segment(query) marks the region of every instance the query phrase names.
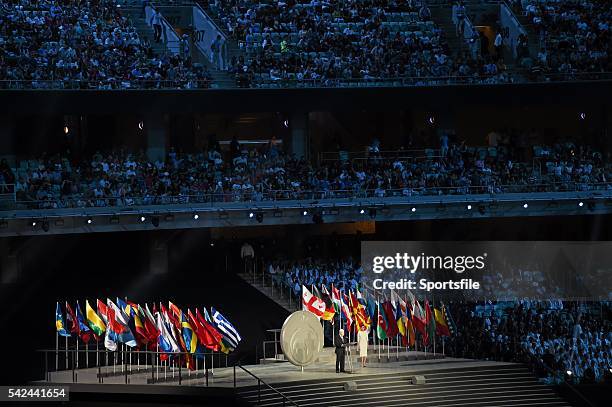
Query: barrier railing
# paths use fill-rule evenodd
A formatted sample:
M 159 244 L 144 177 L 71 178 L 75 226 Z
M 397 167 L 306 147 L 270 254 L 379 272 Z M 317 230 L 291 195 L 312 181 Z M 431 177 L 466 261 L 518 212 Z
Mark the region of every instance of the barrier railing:
M 288 403 L 294 406 L 298 407 L 298 404 L 287 396 L 275 388 L 270 385 L 254 374 L 242 366 L 239 361 L 239 363 L 233 366 L 234 372 L 234 388 L 236 388 L 236 369 L 237 367 L 245 372 L 252 377 L 257 380 L 258 384 L 257 395 L 257 404 L 259 405 L 261 402 L 261 386 L 262 384 L 272 391 L 278 395 L 282 397 L 282 402 L 283 407 Z
M 109 351 L 105 349 L 80 349 L 74 346 L 63 349 L 42 349 L 36 351 L 43 355 L 44 381 L 59 383 L 104 383 L 105 379 L 112 378 L 121 378 L 123 383 L 153 384 L 165 382 L 175 382 L 181 385 L 185 380 L 190 381 L 203 379 L 202 385 L 209 386 L 209 378 L 213 377 L 215 368 L 229 368 L 228 355 L 220 352 L 209 351 L 202 353 L 173 352 L 169 353 L 159 351 L 139 350 L 130 350 L 126 347 L 115 351 Z M 190 368 L 185 365 L 188 355 L 193 364 Z
M 266 191 L 188 194 L 175 196 L 171 195 L 124 196 L 89 197 L 83 195 L 57 198 L 53 197 L 43 200 L 28 200 L 18 199 L 14 202 L 7 202 L 2 210 L 45 209 L 80 208 L 132 207 L 166 205 L 177 205 L 204 204 L 208 207 L 220 207 L 232 203 L 249 203 L 256 207 L 260 203 L 270 203 L 280 201 L 304 201 L 304 207 L 309 207 L 311 202 L 315 200 L 347 200 L 396 198 L 401 197 L 406 198 L 422 196 L 475 195 L 489 194 L 493 196 L 506 193 L 567 192 L 588 192 L 612 190 L 612 182 L 588 183 L 584 182 L 552 182 L 548 183 L 518 184 L 510 185 L 494 184 L 479 186 L 421 187 L 362 189 L 314 190 L 270 190 Z

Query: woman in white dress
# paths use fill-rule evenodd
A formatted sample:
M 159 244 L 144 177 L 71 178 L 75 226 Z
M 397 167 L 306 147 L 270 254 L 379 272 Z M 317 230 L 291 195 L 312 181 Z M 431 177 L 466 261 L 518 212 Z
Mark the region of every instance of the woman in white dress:
M 361 367 L 366 367 L 366 363 L 368 346 L 368 336 L 369 332 L 367 327 L 364 325 L 358 333 L 357 338 L 357 342 L 359 349 L 359 355 L 361 363 Z

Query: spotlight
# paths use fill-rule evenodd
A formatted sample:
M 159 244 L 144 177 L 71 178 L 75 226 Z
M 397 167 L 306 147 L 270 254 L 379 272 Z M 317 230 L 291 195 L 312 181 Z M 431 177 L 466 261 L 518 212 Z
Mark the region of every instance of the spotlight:
M 212 246 L 213 248 L 215 244 L 212 240 L 210 243 L 211 248 Z
M 256 216 L 255 216 L 258 223 L 262 223 L 264 216 L 263 212 L 257 212 Z
M 430 125 L 434 125 L 436 120 L 434 116 L 433 115 L 428 117 L 427 121 Z
M 586 118 L 586 113 L 584 112 L 580 112 L 579 115 L 579 119 L 581 120 L 585 120 Z
M 66 135 L 69 133 L 69 128 L 68 126 L 64 126 L 63 130 Z
M 416 212 L 416 207 L 412 207 L 411 211 L 414 212 Z
M 365 215 L 365 211 L 362 207 L 362 209 L 360 209 L 359 213 L 363 215 L 364 213 Z
M 146 218 L 145 216 L 141 216 L 140 219 L 141 222 L 145 222 Z
M 90 218 L 89 217 L 86 221 L 87 224 L 92 224 L 93 222 L 94 221 Z
M 308 211 L 307 210 L 303 210 L 303 216 L 307 216 L 308 215 Z
M 194 221 L 195 220 L 199 219 L 199 215 L 198 214 L 194 214 L 193 217 Z
M 42 228 L 44 232 L 48 232 L 49 230 L 49 222 L 47 220 L 43 220 L 42 223 Z
M 568 376 L 572 376 L 573 374 L 574 373 L 570 370 L 567 370 L 566 373 Z
M 151 218 L 151 222 L 153 226 L 157 228 L 159 225 L 160 220 L 159 216 L 154 216 Z
M 254 213 L 252 212 L 250 212 L 248 216 L 250 217 L 248 218 L 253 218 L 254 217 Z
M 31 224 L 32 226 L 36 226 L 37 224 L 37 222 L 36 221 L 32 221 Z
M 581 200 L 578 204 L 579 207 L 583 207 L 584 205 L 584 204 Z
M 142 131 L 144 128 L 144 122 L 142 121 L 141 120 L 138 124 L 138 129 Z
M 287 119 L 286 118 L 283 122 L 283 124 L 285 128 L 289 128 L 289 120 Z
M 529 205 L 527 204 L 529 203 L 524 203 L 523 206 L 524 209 L 527 209 Z
M 472 209 L 472 205 L 470 204 L 469 204 L 466 206 L 467 210 L 471 210 Z
M 377 212 L 375 208 L 370 208 L 368 212 L 369 212 L 369 216 L 371 219 L 375 219 L 376 217 Z

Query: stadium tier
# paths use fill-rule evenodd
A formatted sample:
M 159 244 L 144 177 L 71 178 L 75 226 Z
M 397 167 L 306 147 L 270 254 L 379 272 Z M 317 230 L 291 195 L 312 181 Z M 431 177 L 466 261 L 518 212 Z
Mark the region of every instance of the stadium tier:
M 255 1 L 249 0 L 185 2 L 142 2 L 114 0 L 69 3 L 51 0 L 40 2 L 18 1 L 2 2 L 2 26 L 0 33 L 0 81 L 3 89 L 194 89 L 238 87 L 269 88 L 301 87 L 422 86 L 457 84 L 487 84 L 610 79 L 610 11 L 606 0 L 568 1 L 453 2 L 414 0 L 372 1 Z

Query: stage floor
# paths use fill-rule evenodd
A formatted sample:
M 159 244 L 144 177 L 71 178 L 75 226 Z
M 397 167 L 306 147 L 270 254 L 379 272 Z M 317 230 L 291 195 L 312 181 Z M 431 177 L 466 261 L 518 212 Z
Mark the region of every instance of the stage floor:
M 360 376 L 399 373 L 405 374 L 410 373 L 418 374 L 422 372 L 470 367 L 510 365 L 510 363 L 485 361 L 445 357 L 439 354 L 410 351 L 397 352 L 395 347 L 380 352 L 370 349 L 367 366 L 361 369 L 356 356 L 350 357 L 354 369 L 349 373 L 335 373 L 335 356 L 332 348 L 326 348 L 322 351 L 318 361 L 302 370 L 288 362 L 280 362 L 243 366 L 253 374 L 268 384 L 327 379 L 339 379 Z M 132 365 L 127 384 L 136 385 L 178 386 L 179 368 L 174 369 L 161 367 L 152 374 L 151 369 Z M 227 368 L 215 368 L 213 372 L 209 370 L 208 386 L 220 388 L 234 387 L 234 368 Z M 206 386 L 206 380 L 202 369 L 196 372 L 182 368 L 181 373 L 181 386 Z M 101 368 L 105 384 L 126 384 L 126 378 L 121 365 L 117 365 L 114 370 L 112 366 Z M 77 384 L 98 384 L 98 368 L 76 369 Z M 246 387 L 256 385 L 258 381 L 242 369 L 236 368 L 236 387 Z M 74 383 L 72 370 L 49 372 L 49 382 L 58 383 Z M 349 371 L 351 367 L 347 360 L 346 367 Z M 154 376 L 156 383 L 151 383 Z

